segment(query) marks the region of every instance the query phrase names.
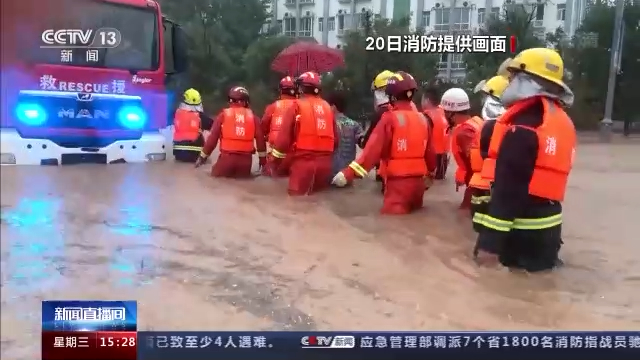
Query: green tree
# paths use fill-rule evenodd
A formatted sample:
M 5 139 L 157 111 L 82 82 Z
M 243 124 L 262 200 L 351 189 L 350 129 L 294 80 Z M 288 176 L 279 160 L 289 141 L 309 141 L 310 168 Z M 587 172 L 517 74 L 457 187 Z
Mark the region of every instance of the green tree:
M 518 50 L 523 50 L 528 48 L 544 46 L 544 33 L 540 33 L 534 26 L 537 6 L 544 5 L 544 3 L 532 2 L 527 1 L 517 4 L 512 1 L 507 1 L 499 13 L 488 16 L 483 27 L 479 28 L 479 35 L 492 36 L 490 35 L 512 36 L 516 37 Z M 467 81 L 471 86 L 475 86 L 479 81 L 490 78 L 496 74 L 498 68 L 508 56 L 507 54 L 493 53 L 471 53 L 464 56 L 467 67 Z

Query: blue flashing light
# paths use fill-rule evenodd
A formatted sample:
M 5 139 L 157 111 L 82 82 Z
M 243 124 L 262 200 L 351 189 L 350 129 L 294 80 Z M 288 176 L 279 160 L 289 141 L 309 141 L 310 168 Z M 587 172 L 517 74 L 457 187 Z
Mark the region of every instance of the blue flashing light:
M 16 115 L 19 121 L 26 125 L 31 126 L 40 126 L 44 124 L 47 120 L 47 114 L 44 108 L 40 105 L 36 103 L 19 103 L 16 109 Z
M 147 115 L 144 109 L 140 107 L 136 106 L 126 106 L 121 108 L 118 114 L 118 119 L 122 126 L 128 129 L 133 130 L 139 130 L 143 129 L 146 123 L 147 119 Z

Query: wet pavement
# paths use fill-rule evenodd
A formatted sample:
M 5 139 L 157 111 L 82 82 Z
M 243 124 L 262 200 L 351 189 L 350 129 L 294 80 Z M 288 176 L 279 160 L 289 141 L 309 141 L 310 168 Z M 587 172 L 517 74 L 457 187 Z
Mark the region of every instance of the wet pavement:
M 2 358 L 15 360 L 39 358 L 40 301 L 46 299 L 137 299 L 140 330 L 311 330 L 349 329 L 353 330 L 614 329 L 640 329 L 640 217 L 640 164 L 637 160 L 638 144 L 586 145 L 580 146 L 566 204 L 563 257 L 567 265 L 554 273 L 531 275 L 475 266 L 469 257 L 474 238 L 468 220 L 455 209 L 461 194 L 455 193 L 451 181 L 442 183 L 428 191 L 423 212 L 405 217 L 382 217 L 377 214 L 381 201 L 373 181 L 360 182 L 355 188 L 334 191 L 304 199 L 287 198 L 284 180 L 260 178 L 248 182 L 211 179 L 206 170 L 169 162 L 161 164 L 51 167 L 3 167 L 1 173 L 1 200 Z

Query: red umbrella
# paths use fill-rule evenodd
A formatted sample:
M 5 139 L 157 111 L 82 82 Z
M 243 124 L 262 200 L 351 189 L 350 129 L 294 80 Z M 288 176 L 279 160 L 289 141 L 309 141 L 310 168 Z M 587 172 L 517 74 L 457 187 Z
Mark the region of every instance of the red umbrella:
M 275 71 L 289 75 L 297 75 L 307 71 L 314 71 L 320 73 L 328 72 L 340 66 L 344 66 L 344 57 L 341 50 L 331 48 L 320 44 L 308 42 L 298 42 L 289 46 L 279 53 L 273 61 L 271 68 Z

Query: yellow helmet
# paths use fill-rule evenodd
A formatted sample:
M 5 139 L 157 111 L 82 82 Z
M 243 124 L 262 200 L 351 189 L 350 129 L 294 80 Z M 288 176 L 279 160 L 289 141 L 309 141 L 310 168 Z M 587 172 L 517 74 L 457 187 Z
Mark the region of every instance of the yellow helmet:
M 503 76 L 495 76 L 487 80 L 481 90 L 482 91 L 497 98 L 500 98 L 502 94 L 508 85 L 509 84 L 509 80 Z
M 383 70 L 385 71 L 380 72 L 374 79 L 371 86 L 371 91 L 376 90 L 385 87 L 387 84 L 387 80 L 395 74 L 395 73 L 388 70 Z
M 545 48 L 531 48 L 521 52 L 511 61 L 507 67 L 511 71 L 522 71 L 549 81 L 564 87 L 566 86 L 563 81 L 564 69 L 563 60 L 556 50 Z
M 202 101 L 200 93 L 196 90 L 192 88 L 189 89 L 184 92 L 183 98 L 184 96 L 183 102 L 189 105 L 199 105 L 203 102 Z

